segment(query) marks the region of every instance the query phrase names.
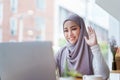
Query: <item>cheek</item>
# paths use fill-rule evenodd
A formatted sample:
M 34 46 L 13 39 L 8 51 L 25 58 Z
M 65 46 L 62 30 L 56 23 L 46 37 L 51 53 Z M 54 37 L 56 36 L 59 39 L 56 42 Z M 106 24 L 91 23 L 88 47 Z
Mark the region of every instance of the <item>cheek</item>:
M 78 38 L 80 34 L 80 32 L 79 30 L 76 34 L 77 39 Z
M 78 38 L 80 34 L 80 33 L 79 31 L 78 34 Z
M 68 37 L 67 33 L 64 33 L 65 38 L 67 38 Z

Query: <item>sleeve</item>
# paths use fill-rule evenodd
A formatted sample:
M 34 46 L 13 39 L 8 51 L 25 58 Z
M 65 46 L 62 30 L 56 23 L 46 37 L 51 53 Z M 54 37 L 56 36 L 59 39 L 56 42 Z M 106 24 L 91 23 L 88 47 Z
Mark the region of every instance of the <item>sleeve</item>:
M 60 76 L 59 69 L 59 50 L 58 52 L 54 54 L 55 63 L 56 67 L 56 77 L 58 78 Z
M 109 74 L 110 72 L 108 67 L 101 53 L 99 45 L 94 45 L 96 46 L 92 46 L 91 48 L 93 55 L 93 61 L 92 66 L 93 64 L 93 70 L 95 75 L 101 75 L 103 78 L 105 80 L 109 78 Z
M 63 59 L 61 59 L 63 55 L 61 54 L 63 54 L 63 50 L 67 47 L 65 46 L 60 49 L 58 51 L 55 55 L 55 58 L 56 68 L 58 71 L 59 76 L 61 76 L 61 68 L 62 64 L 61 66 L 61 60 Z

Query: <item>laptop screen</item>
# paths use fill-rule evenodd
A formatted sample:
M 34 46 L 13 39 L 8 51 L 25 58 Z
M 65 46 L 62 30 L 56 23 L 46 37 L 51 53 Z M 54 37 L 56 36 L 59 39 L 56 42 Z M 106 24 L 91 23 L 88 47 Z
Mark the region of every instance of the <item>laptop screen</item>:
M 53 55 L 52 47 L 52 43 L 51 42 L 47 42 L 46 41 L 42 42 L 23 42 L 7 43 L 0 43 L 0 74 L 1 80 L 56 80 L 55 69 L 55 63 Z

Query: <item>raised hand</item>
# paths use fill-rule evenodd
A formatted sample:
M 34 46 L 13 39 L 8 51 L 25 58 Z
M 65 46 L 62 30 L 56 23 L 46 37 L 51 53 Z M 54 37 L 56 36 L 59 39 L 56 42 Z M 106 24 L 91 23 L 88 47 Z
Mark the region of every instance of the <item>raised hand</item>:
M 98 44 L 97 41 L 97 39 L 95 31 L 92 27 L 88 27 L 88 39 L 85 35 L 84 39 L 85 37 L 85 40 L 89 46 L 93 46 L 97 44 Z

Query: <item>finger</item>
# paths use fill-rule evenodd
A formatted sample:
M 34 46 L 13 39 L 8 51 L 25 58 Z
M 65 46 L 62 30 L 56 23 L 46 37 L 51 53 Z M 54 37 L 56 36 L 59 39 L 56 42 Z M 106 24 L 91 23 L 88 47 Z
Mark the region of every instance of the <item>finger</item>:
M 94 29 L 93 28 L 93 32 L 95 35 L 96 37 L 96 33 Z
M 88 28 L 89 32 L 89 36 L 90 35 L 94 33 L 94 29 L 90 26 Z
M 88 31 L 89 29 L 88 34 L 90 37 L 93 33 L 93 31 L 92 27 L 88 27 Z
M 89 28 L 91 33 L 95 32 L 94 31 L 94 29 L 90 26 Z
M 88 35 L 92 34 L 91 33 L 90 27 L 88 27 Z
M 88 27 L 88 32 L 91 32 L 91 30 L 89 26 Z

